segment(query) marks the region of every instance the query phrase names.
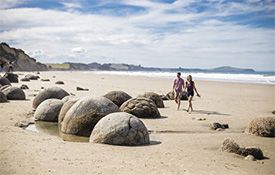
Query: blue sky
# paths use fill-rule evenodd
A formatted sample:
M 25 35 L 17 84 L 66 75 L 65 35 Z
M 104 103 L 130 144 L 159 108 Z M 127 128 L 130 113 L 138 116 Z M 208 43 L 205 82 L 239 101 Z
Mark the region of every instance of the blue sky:
M 238 67 L 251 68 L 258 70 L 275 70 L 275 2 L 271 0 L 236 0 L 232 1 L 218 0 L 98 0 L 1 0 L 0 9 L 0 40 L 9 44 L 14 47 L 22 48 L 30 55 L 42 62 L 63 62 L 67 61 L 88 63 L 93 62 L 109 62 L 139 64 L 146 66 L 165 67 L 209 68 L 226 65 Z

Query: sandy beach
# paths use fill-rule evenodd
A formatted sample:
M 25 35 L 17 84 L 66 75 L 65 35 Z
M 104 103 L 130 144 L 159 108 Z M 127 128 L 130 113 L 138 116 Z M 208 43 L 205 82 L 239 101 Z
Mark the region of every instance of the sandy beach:
M 36 175 L 43 174 L 77 175 L 92 174 L 172 174 L 212 175 L 220 174 L 253 175 L 270 175 L 275 174 L 275 142 L 274 138 L 266 138 L 249 135 L 244 133 L 245 128 L 251 120 L 257 117 L 273 117 L 272 112 L 275 108 L 275 85 L 229 83 L 205 81 L 195 81 L 202 98 L 195 97 L 193 103 L 195 111 L 191 114 L 186 113 L 187 101 L 183 101 L 180 111 L 176 111 L 176 105 L 174 101 L 164 101 L 165 108 L 159 109 L 162 119 L 141 119 L 150 131 L 151 144 L 147 146 L 139 146 L 135 147 L 104 145 L 86 142 L 73 142 L 63 141 L 60 137 L 42 132 L 29 131 L 15 126 L 16 122 L 32 118 L 32 100 L 42 87 L 58 86 L 79 97 L 90 96 L 101 96 L 112 90 L 122 90 L 134 97 L 145 92 L 151 91 L 160 94 L 165 94 L 171 90 L 174 77 L 166 78 L 97 74 L 93 72 L 41 72 L 40 77 L 50 79 L 50 83 L 36 80 L 11 84 L 18 87 L 22 84 L 26 84 L 30 89 L 24 91 L 28 100 L 20 101 L 15 100 L 0 104 L 0 174 L 6 175 L 13 174 L 32 174 Z M 232 138 L 242 146 L 256 146 L 261 148 L 267 159 L 254 161 L 249 161 L 238 155 L 219 151 L 222 141 L 228 137 Z M 230 128 L 223 131 L 214 131 L 209 129 L 209 124 L 214 122 L 227 123 Z M 76 86 L 87 88 L 90 91 L 76 91 Z M 65 85 L 55 85 L 55 81 L 64 81 Z M 21 77 L 27 73 L 19 73 Z

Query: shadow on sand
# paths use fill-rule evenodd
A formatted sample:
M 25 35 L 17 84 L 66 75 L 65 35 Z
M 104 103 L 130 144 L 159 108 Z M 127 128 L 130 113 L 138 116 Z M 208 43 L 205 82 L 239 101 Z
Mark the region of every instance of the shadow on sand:
M 227 116 L 231 116 L 231 114 L 222 113 L 215 111 L 200 110 L 194 110 L 193 113 L 203 114 L 210 115 L 220 115 Z

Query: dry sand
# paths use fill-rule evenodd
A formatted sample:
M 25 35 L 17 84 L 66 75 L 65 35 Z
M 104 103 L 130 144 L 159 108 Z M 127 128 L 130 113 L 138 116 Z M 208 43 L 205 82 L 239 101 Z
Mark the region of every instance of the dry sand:
M 73 142 L 67 142 L 56 136 L 24 130 L 14 126 L 17 121 L 24 120 L 28 117 L 32 117 L 32 105 L 33 94 L 37 94 L 41 87 L 55 86 L 54 82 L 60 80 L 64 81 L 66 85 L 57 85 L 78 96 L 100 96 L 112 90 L 122 90 L 134 97 L 146 91 L 152 91 L 163 94 L 171 90 L 174 77 L 169 78 L 155 78 L 132 76 L 107 75 L 81 72 L 42 72 L 40 78 L 50 78 L 50 82 L 35 81 L 17 83 L 12 86 L 28 85 L 31 89 L 25 90 L 27 101 L 11 101 L 7 103 L 0 103 L 0 174 L 6 175 L 11 174 L 56 174 L 65 175 L 103 174 L 212 174 L 250 174 L 259 174 L 264 175 L 275 174 L 275 138 L 265 138 L 248 135 L 243 132 L 249 121 L 256 117 L 262 117 L 275 116 L 270 112 L 275 110 L 275 86 L 266 85 L 228 83 L 200 81 L 196 82 L 202 98 L 195 97 L 194 102 L 195 113 L 189 114 L 184 111 L 187 105 L 187 101 L 183 101 L 181 110 L 177 111 L 175 101 L 165 101 L 166 108 L 160 110 L 163 119 L 142 119 L 148 129 L 153 131 L 150 135 L 152 142 L 150 146 L 131 147 L 115 146 L 89 143 Z M 249 161 L 237 155 L 222 152 L 218 149 L 226 136 L 234 139 L 242 146 L 259 146 L 269 159 L 254 161 Z M 224 131 L 211 131 L 207 125 L 212 122 L 228 123 L 230 128 Z M 90 91 L 76 91 L 76 86 L 90 89 Z M 206 118 L 206 121 L 198 121 L 197 118 Z

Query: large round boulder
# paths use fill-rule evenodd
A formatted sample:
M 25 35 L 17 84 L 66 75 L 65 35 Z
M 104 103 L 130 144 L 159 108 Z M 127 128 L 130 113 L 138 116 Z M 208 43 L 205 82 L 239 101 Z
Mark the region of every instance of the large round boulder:
M 111 91 L 104 95 L 104 97 L 108 98 L 110 100 L 114 103 L 119 107 L 126 101 L 130 99 L 131 98 L 132 98 L 131 96 L 126 93 L 122 91 Z
M 2 103 L 7 102 L 7 98 L 5 94 L 1 91 L 0 92 L 0 103 Z
M 109 114 L 114 112 L 118 112 L 119 110 L 118 106 L 108 99 L 104 97 L 93 98 L 91 97 L 86 97 L 77 101 L 67 112 L 62 122 L 61 123 L 61 131 L 66 134 L 76 135 L 83 136 L 90 136 L 91 133 L 94 127 L 99 120 L 105 116 Z
M 8 79 L 4 77 L 0 77 L 0 85 L 4 86 L 5 85 L 11 85 L 11 83 Z
M 67 96 L 62 99 L 62 100 L 64 103 L 59 113 L 58 120 L 58 122 L 60 125 L 63 120 L 65 116 L 68 111 L 79 99 L 80 98 L 75 97 L 73 98 L 71 96 Z M 70 97 L 72 98 L 69 98 L 68 99 L 67 101 L 67 98 L 67 97 Z
M 3 76 L 6 78 L 12 83 L 18 83 L 18 75 L 10 72 L 8 72 Z
M 64 98 L 64 97 L 69 95 L 70 94 L 61 88 L 59 87 L 51 87 L 46 89 L 45 89 L 37 94 L 38 95 L 34 98 L 33 103 L 33 108 L 36 109 L 40 103 L 47 99 L 53 98 L 60 99 Z
M 6 96 L 8 100 L 25 100 L 26 98 L 24 91 L 21 88 L 15 87 L 10 86 L 1 91 L 6 95 Z
M 263 118 L 256 118 L 250 122 L 246 129 L 246 133 L 252 134 L 257 136 L 268 137 L 275 137 L 275 117 L 267 117 Z
M 149 144 L 150 142 L 148 130 L 141 120 L 130 114 L 123 112 L 119 112 L 115 113 L 112 113 L 104 117 L 97 123 L 92 132 L 90 138 L 90 142 L 99 143 L 109 144 L 114 145 L 120 145 L 133 146 Z
M 153 92 L 147 92 L 143 94 L 138 97 L 143 97 L 151 99 L 156 105 L 158 108 L 164 108 L 164 104 L 162 99 L 161 96 Z
M 121 111 L 124 112 L 130 113 L 139 118 L 159 118 L 161 117 L 156 105 L 155 104 L 152 100 L 147 98 L 141 97 L 136 97 L 138 98 L 134 98 L 130 99 L 122 104 L 120 108 Z
M 34 114 L 35 121 L 36 120 L 52 122 L 57 122 L 58 120 L 58 116 L 61 108 L 63 104 L 63 101 L 58 99 L 48 99 L 39 104 L 39 105 L 36 110 Z

